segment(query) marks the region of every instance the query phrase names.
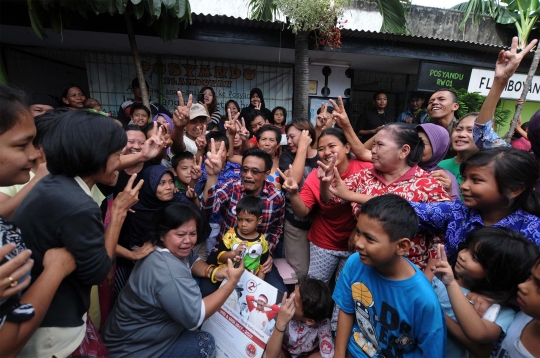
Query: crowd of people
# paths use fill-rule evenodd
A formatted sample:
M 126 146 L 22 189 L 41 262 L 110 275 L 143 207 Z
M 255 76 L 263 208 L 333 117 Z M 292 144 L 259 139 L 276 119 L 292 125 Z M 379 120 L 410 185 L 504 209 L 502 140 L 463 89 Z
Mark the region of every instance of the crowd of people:
M 502 90 L 536 40 L 518 53 L 516 38 L 510 50 L 499 53 L 493 85 L 480 111 L 457 118 L 458 98 L 450 88 L 433 92 L 425 109 L 420 94 L 410 95 L 410 107 L 394 122 L 386 113 L 387 94 L 375 92 L 373 109 L 352 123 L 340 98 L 320 107 L 314 126 L 307 118 L 288 118 L 285 107 L 266 108 L 262 90 L 255 88 L 250 91 L 250 104 L 244 109 L 230 99 L 220 113 L 214 88 L 204 86 L 196 99 L 178 94 L 179 105 L 171 113 L 158 103 L 143 104 L 138 78 L 132 81 L 133 99 L 122 103 L 115 119 L 77 85 L 66 85 L 57 102 L 48 96 L 0 86 L 0 357 L 213 357 L 216 353 L 215 338 L 200 326 L 229 300 L 235 304 L 237 285 L 246 270 L 284 293 L 282 302 L 271 303 L 265 295 L 248 296 L 249 322 L 255 327 L 272 325 L 264 357 L 539 357 L 540 352 L 540 109 L 524 125 L 520 121 L 510 146 L 493 129 L 493 115 Z M 298 285 L 286 285 L 273 260 L 286 259 L 298 279 Z

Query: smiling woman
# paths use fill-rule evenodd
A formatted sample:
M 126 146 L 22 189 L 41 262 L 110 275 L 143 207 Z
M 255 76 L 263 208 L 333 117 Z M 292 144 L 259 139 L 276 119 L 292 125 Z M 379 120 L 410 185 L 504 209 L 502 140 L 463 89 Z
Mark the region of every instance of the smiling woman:
M 74 84 L 68 84 L 62 88 L 62 90 L 60 94 L 61 104 L 63 107 L 67 107 L 71 109 L 80 109 L 84 108 L 83 102 L 86 100 L 86 96 L 83 91 L 80 87 Z

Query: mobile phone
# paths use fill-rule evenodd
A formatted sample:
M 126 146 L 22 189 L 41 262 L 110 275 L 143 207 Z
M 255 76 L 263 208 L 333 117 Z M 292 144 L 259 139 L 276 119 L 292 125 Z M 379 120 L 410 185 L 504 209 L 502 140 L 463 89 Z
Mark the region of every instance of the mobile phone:
M 242 259 L 238 260 L 237 260 L 234 265 L 234 268 L 238 268 L 240 266 L 241 260 Z M 244 247 L 240 255 L 241 258 L 243 258 L 245 254 L 246 250 L 246 248 Z
M 498 304 L 493 304 L 487 309 L 482 318 L 483 318 L 491 322 L 494 322 L 496 319 L 499 313 L 501 306 Z

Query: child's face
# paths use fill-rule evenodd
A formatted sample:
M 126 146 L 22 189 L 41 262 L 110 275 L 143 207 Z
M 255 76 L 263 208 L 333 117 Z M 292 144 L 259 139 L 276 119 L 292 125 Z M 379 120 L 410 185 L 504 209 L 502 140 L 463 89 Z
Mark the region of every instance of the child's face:
M 355 249 L 360 255 L 362 263 L 369 266 L 382 267 L 393 262 L 397 256 L 397 247 L 395 242 L 390 242 L 390 238 L 383 228 L 381 223 L 377 219 L 371 218 L 364 214 L 360 214 L 357 222 L 355 238 Z
M 481 264 L 477 261 L 475 252 L 471 250 L 467 249 L 463 249 L 458 253 L 458 257 L 454 269 L 455 273 L 461 276 L 465 279 L 469 281 L 477 281 L 485 279 L 486 275 L 485 271 Z
M 538 264 L 532 269 L 532 273 L 528 280 L 518 285 L 518 296 L 517 300 L 521 310 L 526 314 L 531 317 L 538 320 L 540 319 L 540 264 Z
M 30 180 L 30 170 L 34 164 L 37 154 L 32 142 L 36 134 L 36 129 L 32 115 L 28 111 L 20 115 L 12 128 L 0 135 L 0 172 L 0 186 L 9 186 L 17 184 L 24 184 Z
M 257 226 L 262 220 L 262 216 L 258 218 L 255 215 L 244 212 L 240 212 L 237 216 L 237 226 L 239 233 L 243 236 L 247 236 L 251 235 L 256 232 Z
M 486 166 L 480 167 L 471 166 L 467 167 L 463 175 L 463 180 L 460 187 L 463 197 L 463 202 L 467 207 L 476 209 L 480 211 L 484 210 L 489 211 L 496 209 L 504 208 L 507 204 L 507 198 L 499 192 L 498 187 L 494 174 L 493 163 Z
M 149 117 L 145 110 L 141 109 L 136 109 L 131 115 L 131 119 L 135 125 L 142 127 L 148 124 L 148 121 Z
M 274 114 L 274 123 L 278 125 L 281 125 L 284 121 L 284 115 L 282 110 L 276 110 Z
M 176 174 L 180 182 L 186 186 L 190 184 L 191 182 L 192 175 L 192 171 L 194 164 L 194 160 L 192 159 L 184 159 L 180 161 L 179 162 L 176 168 L 175 167 Z

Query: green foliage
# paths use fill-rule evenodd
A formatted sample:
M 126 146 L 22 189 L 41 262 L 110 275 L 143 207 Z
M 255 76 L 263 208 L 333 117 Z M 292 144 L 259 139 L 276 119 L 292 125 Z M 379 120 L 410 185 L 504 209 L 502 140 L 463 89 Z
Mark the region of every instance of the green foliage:
M 464 30 L 465 23 L 470 17 L 473 23 L 478 22 L 482 16 L 489 16 L 495 20 L 499 24 L 514 26 L 517 30 L 519 39 L 519 47 L 522 48 L 526 47 L 529 35 L 533 29 L 538 27 L 540 22 L 540 0 L 469 0 L 469 1 L 456 5 L 452 9 L 463 11 L 465 15 L 460 25 L 460 29 Z
M 27 0 L 28 11 L 32 27 L 39 38 L 43 39 L 47 37 L 43 25 L 43 21 L 48 15 L 54 33 L 61 33 L 64 26 L 74 11 L 87 19 L 87 10 L 97 15 L 104 14 L 114 15 L 123 14 L 126 10 L 132 12 L 136 19 L 144 23 L 148 26 L 154 25 L 157 32 L 164 42 L 174 41 L 178 36 L 181 23 L 191 24 L 191 12 L 189 0 Z
M 301 32 L 308 32 L 316 30 L 323 32 L 331 32 L 335 27 L 337 19 L 343 15 L 345 5 L 348 5 L 348 0 L 334 0 L 332 5 L 329 0 L 309 0 L 311 1 L 299 0 L 294 1 L 288 0 L 273 0 L 273 4 L 289 19 L 290 27 L 294 33 Z
M 486 98 L 478 92 L 469 92 L 464 88 L 458 90 L 454 90 L 458 96 L 458 102 L 460 107 L 456 113 L 456 118 L 461 118 L 467 114 L 473 112 L 479 112 Z M 511 120 L 512 111 L 508 109 L 504 110 L 500 104 L 496 108 L 494 116 L 494 120 L 496 127 L 503 126 Z
M 250 17 L 254 19 L 270 21 L 275 18 L 277 11 L 281 11 L 293 24 L 293 31 L 298 31 L 298 22 L 303 29 L 319 29 L 319 22 L 331 17 L 334 23 L 338 17 L 332 18 L 336 14 L 324 13 L 324 9 L 330 8 L 330 0 L 292 0 L 288 1 L 284 0 L 250 0 L 249 7 Z M 406 18 L 406 12 L 405 7 L 411 4 L 411 0 L 363 0 L 363 1 L 376 3 L 383 18 L 383 22 L 380 32 L 391 32 L 399 34 L 407 33 Z M 339 8 L 348 4 L 350 0 L 345 1 L 341 0 L 334 0 L 334 8 Z

